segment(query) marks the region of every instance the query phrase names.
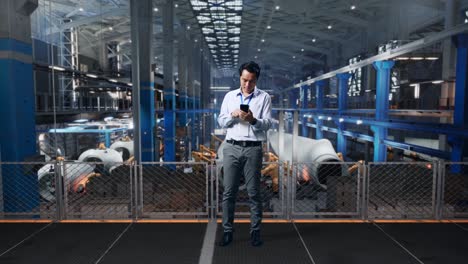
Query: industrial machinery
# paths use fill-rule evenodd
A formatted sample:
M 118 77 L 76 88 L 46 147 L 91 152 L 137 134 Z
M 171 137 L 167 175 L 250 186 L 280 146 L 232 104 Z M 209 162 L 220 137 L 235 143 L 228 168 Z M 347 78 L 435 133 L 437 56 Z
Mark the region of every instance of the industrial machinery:
M 128 137 L 126 137 L 113 143 L 109 148 L 115 150 L 120 153 L 124 161 L 126 161 L 133 157 L 134 155 L 134 142 Z
M 110 172 L 116 167 L 122 165 L 123 161 L 122 154 L 116 150 L 105 148 L 102 144 L 99 149 L 91 149 L 86 151 L 82 153 L 78 159 L 78 161 L 83 162 L 91 162 L 102 163 L 105 170 Z
M 301 146 L 294 149 L 295 157 L 295 162 L 300 163 L 309 164 L 302 169 L 302 173 L 298 173 L 299 181 L 307 182 L 311 181 L 326 189 L 325 181 L 327 176 L 331 173 L 338 173 L 344 176 L 348 174 L 346 167 L 341 167 L 346 165 L 336 164 L 332 164 L 336 162 L 341 162 L 341 159 L 334 149 L 330 141 L 326 139 L 316 140 L 298 136 L 296 139 L 296 146 Z M 293 149 L 293 135 L 284 133 L 284 157 L 279 159 L 292 159 Z M 275 131 L 270 131 L 268 136 L 270 145 L 275 153 L 279 153 L 279 134 Z
M 90 177 L 94 176 L 95 167 L 93 164 L 75 163 L 64 163 L 61 167 L 60 175 L 67 177 L 63 180 L 66 182 L 72 183 L 67 191 L 74 191 L 79 193 L 84 191 L 85 187 L 86 186 L 82 184 Z M 38 173 L 39 191 L 41 197 L 46 201 L 51 202 L 55 201 L 56 189 L 56 170 L 55 165 L 54 163 L 48 164 L 39 169 Z M 73 184 L 76 182 L 78 184 Z

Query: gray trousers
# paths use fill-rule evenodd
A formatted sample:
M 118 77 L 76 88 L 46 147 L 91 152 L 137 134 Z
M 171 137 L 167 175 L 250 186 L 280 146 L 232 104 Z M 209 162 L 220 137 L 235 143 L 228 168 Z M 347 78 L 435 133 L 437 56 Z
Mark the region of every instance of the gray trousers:
M 223 169 L 224 173 L 223 184 L 224 187 L 222 209 L 223 207 L 223 226 L 224 232 L 232 232 L 236 199 L 240 183 L 240 177 L 244 174 L 247 191 L 250 199 L 251 223 L 251 231 L 255 230 L 259 230 L 262 218 L 262 203 L 260 186 L 260 182 L 262 162 L 262 146 L 244 147 L 227 143 L 223 150 Z

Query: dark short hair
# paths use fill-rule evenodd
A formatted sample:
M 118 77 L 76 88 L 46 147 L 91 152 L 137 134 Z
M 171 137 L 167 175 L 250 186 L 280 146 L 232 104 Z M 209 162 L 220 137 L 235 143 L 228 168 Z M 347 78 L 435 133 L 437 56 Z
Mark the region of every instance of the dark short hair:
M 248 72 L 253 73 L 256 75 L 256 79 L 258 80 L 260 75 L 260 71 L 261 71 L 260 67 L 256 62 L 252 61 L 244 63 L 239 67 L 239 76 L 241 76 L 243 71 L 243 70 L 247 70 Z

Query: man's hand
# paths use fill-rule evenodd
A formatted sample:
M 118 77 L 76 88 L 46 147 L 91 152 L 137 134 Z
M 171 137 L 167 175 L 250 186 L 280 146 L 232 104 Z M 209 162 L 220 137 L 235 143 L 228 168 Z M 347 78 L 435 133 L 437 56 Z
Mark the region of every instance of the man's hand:
M 244 121 L 251 123 L 255 118 L 254 118 L 253 114 L 249 108 L 249 111 L 247 113 L 242 111 L 241 112 L 240 116 L 239 118 Z
M 241 118 L 241 115 L 246 112 L 244 112 L 239 109 L 236 110 L 231 113 L 231 116 L 234 118 Z

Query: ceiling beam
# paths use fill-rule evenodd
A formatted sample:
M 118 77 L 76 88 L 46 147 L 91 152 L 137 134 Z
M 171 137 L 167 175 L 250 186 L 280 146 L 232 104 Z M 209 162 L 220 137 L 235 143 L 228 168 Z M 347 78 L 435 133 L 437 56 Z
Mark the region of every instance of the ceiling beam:
M 412 2 L 418 4 L 418 5 L 434 9 L 439 10 L 444 10 L 445 6 L 445 5 L 442 1 L 438 0 L 412 0 Z
M 284 44 L 281 46 L 292 47 L 290 46 L 297 48 L 297 49 L 299 53 L 302 48 L 306 51 L 310 51 L 327 55 L 327 56 L 331 55 L 331 50 L 318 47 L 314 46 L 310 40 L 311 44 L 305 44 L 301 42 L 295 41 L 290 38 L 282 38 L 281 40 L 277 41 L 276 41 L 272 44 Z
M 312 36 L 321 39 L 337 42 L 344 45 L 344 44 L 349 45 L 349 42 L 341 37 L 335 36 L 329 33 L 324 33 L 320 31 L 311 29 L 306 29 L 306 31 L 305 32 L 303 28 L 296 26 L 298 25 L 286 24 L 282 24 L 280 25 L 276 25 L 275 28 L 280 31 L 282 32 L 289 33 L 294 33 L 305 36 L 303 35 L 307 34 L 307 36 Z M 307 37 L 307 39 L 311 39 L 311 37 Z
M 118 9 L 113 9 L 109 11 L 102 13 L 98 15 L 88 17 L 84 17 L 80 19 L 74 20 L 68 23 L 65 23 L 59 26 L 58 30 L 64 30 L 69 29 L 74 27 L 78 27 L 84 25 L 93 23 L 112 16 L 117 17 L 127 15 L 129 15 L 129 9 L 125 8 L 120 8 Z M 52 34 L 60 32 L 58 31 L 53 31 Z
M 326 12 L 325 11 L 324 16 L 347 23 L 352 24 L 352 25 L 361 27 L 366 29 L 370 27 L 370 22 L 366 20 L 337 12 Z

